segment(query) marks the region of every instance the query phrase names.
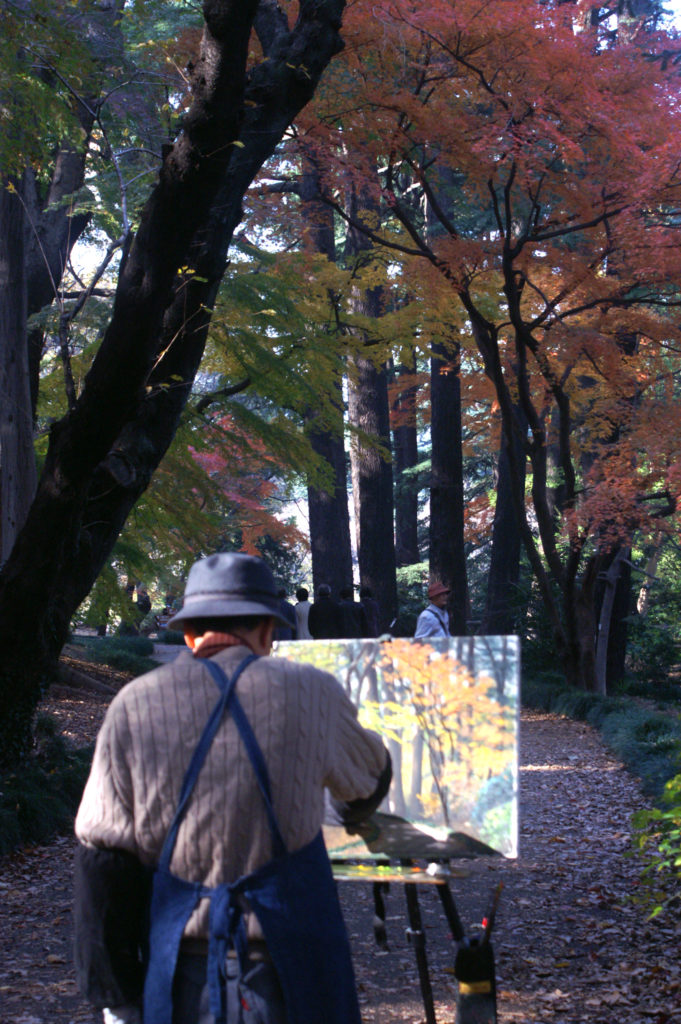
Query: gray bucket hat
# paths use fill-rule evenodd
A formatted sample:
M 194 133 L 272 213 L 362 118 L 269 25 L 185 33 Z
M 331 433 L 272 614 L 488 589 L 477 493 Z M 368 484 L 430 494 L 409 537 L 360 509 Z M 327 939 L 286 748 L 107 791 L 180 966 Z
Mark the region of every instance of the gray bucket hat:
M 190 619 L 257 615 L 272 616 L 287 624 L 280 612 L 276 585 L 270 569 L 261 558 L 239 553 L 219 553 L 200 560 L 193 565 L 189 573 L 184 595 L 182 608 L 169 620 L 168 627 L 174 627 Z

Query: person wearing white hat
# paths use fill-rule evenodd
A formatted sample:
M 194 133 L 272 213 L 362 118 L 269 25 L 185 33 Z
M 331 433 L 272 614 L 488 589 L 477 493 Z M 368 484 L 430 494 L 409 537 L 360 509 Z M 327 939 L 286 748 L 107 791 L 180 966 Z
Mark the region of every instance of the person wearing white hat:
M 447 609 L 447 603 L 451 589 L 439 581 L 432 581 L 428 588 L 429 605 L 419 614 L 414 638 L 428 638 L 449 637 L 449 617 Z
M 76 820 L 79 847 L 76 872 L 76 971 L 80 989 L 115 1024 L 214 1024 L 255 1021 L 271 1024 L 361 1024 L 349 949 L 321 831 L 327 787 L 337 819 L 350 826 L 370 815 L 386 794 L 391 776 L 389 755 L 380 737 L 359 725 L 355 709 L 334 677 L 311 666 L 269 656 L 275 622 L 281 619 L 276 587 L 270 570 L 261 559 L 241 554 L 216 554 L 197 562 L 190 571 L 182 607 L 168 623 L 183 630 L 189 651 L 124 687 L 111 703 L 97 741 L 93 764 Z

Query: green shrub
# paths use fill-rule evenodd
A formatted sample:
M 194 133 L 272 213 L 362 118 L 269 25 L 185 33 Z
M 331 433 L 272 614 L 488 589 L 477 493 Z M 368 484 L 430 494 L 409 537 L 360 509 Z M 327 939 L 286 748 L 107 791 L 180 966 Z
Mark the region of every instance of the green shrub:
M 104 652 L 98 656 L 92 658 L 97 662 L 136 676 L 143 675 L 157 667 L 157 662 L 149 657 L 144 657 L 122 650 L 117 651 L 112 649 L 108 652 Z
M 183 646 L 185 643 L 183 631 L 169 629 L 165 629 L 158 634 L 158 642 L 161 643 L 171 645 L 179 645 Z
M 114 636 L 102 638 L 80 638 L 76 645 L 85 649 L 87 659 L 95 663 L 107 665 L 120 671 L 136 675 L 144 674 L 157 667 L 157 663 L 153 660 L 154 643 L 148 637 L 138 636 Z
M 664 910 L 667 903 L 678 898 L 678 884 L 664 884 L 670 881 L 681 882 L 681 773 L 666 782 L 659 807 L 639 811 L 634 815 L 633 822 L 636 830 L 634 838 L 638 849 L 645 853 L 647 860 L 643 873 L 643 879 L 647 886 L 647 893 L 653 907 L 651 916 L 656 916 Z
M 79 638 L 75 641 L 77 645 L 85 648 L 89 655 L 98 655 L 101 662 L 101 657 L 111 651 L 121 651 L 140 656 L 149 656 L 153 654 L 154 644 L 149 637 L 138 635 L 114 635 L 107 637 L 91 637 Z
M 55 835 L 72 827 L 92 758 L 92 748 L 73 750 L 68 747 L 63 738 L 57 735 L 55 722 L 48 716 L 40 715 L 35 722 L 35 752 L 12 771 L 0 776 L 0 855 L 7 854 L 21 845 L 47 842 Z
M 648 700 L 659 702 L 678 702 L 681 706 L 681 684 L 675 679 L 667 677 L 660 679 L 650 680 L 629 675 L 617 686 L 615 693 L 623 695 L 638 697 Z
M 678 665 L 681 653 L 678 636 L 678 623 L 655 622 L 652 614 L 644 618 L 632 615 L 628 627 L 627 661 L 631 671 L 647 681 L 664 682 L 668 679 L 671 669 Z

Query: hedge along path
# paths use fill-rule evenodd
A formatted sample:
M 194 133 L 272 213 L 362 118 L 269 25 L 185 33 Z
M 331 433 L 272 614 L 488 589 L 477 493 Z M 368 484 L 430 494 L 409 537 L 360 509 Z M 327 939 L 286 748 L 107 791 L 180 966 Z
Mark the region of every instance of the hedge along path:
M 681 905 L 664 918 L 647 922 L 645 909 L 637 902 L 639 862 L 629 857 L 631 812 L 646 805 L 637 782 L 605 749 L 597 733 L 587 725 L 550 714 L 524 711 L 521 720 L 521 846 L 518 861 L 473 861 L 468 880 L 453 880 L 452 889 L 465 924 L 479 922 L 489 895 L 499 880 L 505 883 L 493 938 L 497 961 L 498 1015 L 500 1024 L 620 1024 L 677 1024 L 681 1019 Z M 101 1018 L 76 993 L 71 956 L 71 880 L 74 840 L 64 836 L 48 846 L 18 852 L 0 864 L 0 1024 L 92 1024 Z M 373 940 L 371 887 L 345 884 L 340 890 L 353 947 L 363 1018 L 366 1024 L 416 1024 L 424 1019 L 413 952 L 405 937 L 406 918 L 403 892 L 395 885 L 386 898 L 387 928 L 390 952 L 381 955 Z M 453 975 L 453 947 L 435 892 L 425 886 L 420 893 L 438 1024 L 455 1022 L 456 985 Z M 82 699 L 66 696 L 46 702 L 69 736 L 83 743 L 92 742 L 107 703 L 94 694 Z

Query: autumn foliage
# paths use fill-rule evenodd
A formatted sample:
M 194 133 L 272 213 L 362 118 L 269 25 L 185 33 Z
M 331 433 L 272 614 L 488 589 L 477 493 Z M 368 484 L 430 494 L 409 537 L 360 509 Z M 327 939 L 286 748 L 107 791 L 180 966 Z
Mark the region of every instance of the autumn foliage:
M 585 614 L 579 618 L 575 603 L 581 577 L 593 581 L 611 552 L 674 511 L 679 493 L 679 435 L 675 428 L 680 334 L 676 314 L 681 265 L 678 77 L 668 56 L 674 40 L 626 17 L 592 17 L 593 5 L 438 0 L 427 5 L 398 2 L 351 6 L 346 23 L 346 50 L 300 123 L 297 144 L 319 166 L 327 200 L 348 223 L 359 224 L 373 241 L 375 259 L 393 267 L 386 287 L 407 297 L 415 313 L 414 345 L 422 349 L 435 339 L 464 346 L 464 373 L 482 369 L 493 388 L 497 413 L 486 403 L 491 440 L 501 424 L 507 437 L 519 437 L 526 458 L 512 463 L 516 512 L 525 547 L 554 626 L 557 647 L 574 682 L 593 687 L 593 667 L 582 660 L 596 629 L 593 595 L 581 587 Z M 368 210 L 358 218 L 348 197 L 364 195 Z M 529 492 L 525 498 L 525 461 L 529 470 Z

